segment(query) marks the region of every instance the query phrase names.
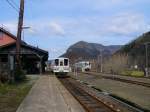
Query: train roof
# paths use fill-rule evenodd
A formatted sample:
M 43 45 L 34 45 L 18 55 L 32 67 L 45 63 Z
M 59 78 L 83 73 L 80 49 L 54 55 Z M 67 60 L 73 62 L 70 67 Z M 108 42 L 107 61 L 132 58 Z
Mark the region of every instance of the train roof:
M 54 58 L 54 60 L 57 59 L 68 59 L 70 58 L 60 57 L 58 58 Z
M 91 61 L 78 61 L 80 62 L 76 62 L 79 63 L 89 63 Z

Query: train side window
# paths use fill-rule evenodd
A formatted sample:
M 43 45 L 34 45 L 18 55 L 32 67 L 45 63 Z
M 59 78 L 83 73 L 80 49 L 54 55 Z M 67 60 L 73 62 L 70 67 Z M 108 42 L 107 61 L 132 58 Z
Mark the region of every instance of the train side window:
M 68 59 L 64 59 L 64 66 L 68 66 Z
M 59 64 L 59 60 L 57 58 L 55 61 L 55 65 L 58 66 Z
M 88 66 L 88 63 L 85 63 L 85 66 Z

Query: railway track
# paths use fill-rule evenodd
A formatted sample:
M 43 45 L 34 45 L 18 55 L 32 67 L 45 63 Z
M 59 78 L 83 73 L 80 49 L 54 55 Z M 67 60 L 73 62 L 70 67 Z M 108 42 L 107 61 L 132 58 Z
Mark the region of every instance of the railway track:
M 80 83 L 71 78 L 59 78 L 59 79 L 62 83 L 68 90 L 79 102 L 85 109 L 88 112 L 140 112 L 138 111 L 124 111 L 120 109 L 119 110 L 119 106 L 114 105 L 107 102 L 101 100 L 97 97 L 89 92 L 85 90 L 85 88 L 80 85 L 82 84 L 78 84 Z
M 102 78 L 114 80 L 127 83 L 139 85 L 146 87 L 149 87 L 150 89 L 150 83 L 147 83 L 138 81 L 125 79 L 116 77 L 117 76 L 107 76 L 101 75 Z M 84 73 L 88 75 L 94 75 L 91 73 Z
M 75 84 L 71 81 L 70 80 L 72 79 L 68 78 L 62 78 L 64 79 L 60 79 L 63 84 L 71 93 L 80 103 L 85 108 L 87 112 L 117 112 L 103 103 L 101 102 L 93 96 L 89 94 Z
M 133 84 L 139 85 L 143 86 L 148 87 L 150 88 L 150 84 L 148 83 L 141 82 L 137 81 L 129 80 L 116 77 L 102 76 L 103 78 L 108 79 L 119 81 L 128 83 Z

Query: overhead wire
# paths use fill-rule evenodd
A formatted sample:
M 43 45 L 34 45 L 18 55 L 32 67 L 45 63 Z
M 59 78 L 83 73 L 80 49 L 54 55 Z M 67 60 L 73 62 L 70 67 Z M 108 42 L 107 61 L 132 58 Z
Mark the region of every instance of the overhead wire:
M 10 1 L 11 0 L 6 0 L 6 1 L 15 11 L 19 12 L 19 7 L 18 9 L 17 4 L 15 4 L 14 0 L 12 3 L 12 0 Z
M 9 0 L 16 6 L 19 10 L 19 5 L 13 0 Z

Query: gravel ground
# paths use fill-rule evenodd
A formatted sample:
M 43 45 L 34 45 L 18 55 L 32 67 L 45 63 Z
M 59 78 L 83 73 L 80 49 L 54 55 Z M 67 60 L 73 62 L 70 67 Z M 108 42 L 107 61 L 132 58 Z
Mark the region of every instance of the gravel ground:
M 150 83 L 150 78 L 146 78 L 136 77 L 125 76 L 117 75 L 113 75 L 116 77 L 125 79 L 129 80 L 133 80 L 147 83 Z M 96 73 L 96 75 L 100 75 L 109 76 L 113 76 L 110 74 L 106 74 Z M 91 71 L 91 73 L 92 73 L 92 72 Z
M 92 76 L 83 74 L 79 74 L 76 76 L 72 74 L 70 75 L 73 77 L 79 79 L 85 82 L 95 86 L 100 89 L 107 92 L 111 93 L 128 100 L 146 109 L 150 110 L 150 88 L 141 86 L 140 85 L 130 84 L 125 83 L 117 81 L 109 80 L 110 79 L 97 78 L 96 76 Z

